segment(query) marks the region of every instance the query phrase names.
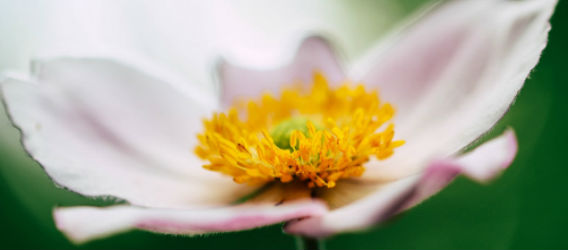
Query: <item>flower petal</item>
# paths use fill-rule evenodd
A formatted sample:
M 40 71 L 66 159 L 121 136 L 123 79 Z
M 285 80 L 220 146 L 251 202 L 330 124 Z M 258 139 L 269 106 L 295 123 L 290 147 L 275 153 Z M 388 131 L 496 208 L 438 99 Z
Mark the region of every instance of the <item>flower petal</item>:
M 311 83 L 314 71 L 317 70 L 323 72 L 331 84 L 345 80 L 344 74 L 342 69 L 327 41 L 320 37 L 312 36 L 303 40 L 293 60 L 290 64 L 276 69 L 260 70 L 242 68 L 224 61 L 221 62 L 218 69 L 222 86 L 222 102 L 226 105 L 231 105 L 236 99 L 248 97 L 258 97 L 265 92 L 278 93 L 283 85 L 287 85 L 295 83 L 299 81 L 303 83 Z
M 405 204 L 405 209 L 412 207 L 430 197 L 445 187 L 456 175 L 461 174 L 465 175 L 479 182 L 488 182 L 494 178 L 511 165 L 518 151 L 518 143 L 513 129 L 509 129 L 500 136 L 483 144 L 472 151 L 458 157 L 445 159 L 432 162 L 428 167 L 422 181 L 421 187 L 416 189 L 412 199 Z
M 245 230 L 277 223 L 293 219 L 321 215 L 327 211 L 326 204 L 320 201 L 308 199 L 291 202 L 275 206 L 273 203 L 253 204 L 246 204 L 223 208 L 191 210 L 183 209 L 154 209 L 129 206 L 119 206 L 103 208 L 87 207 L 58 208 L 54 211 L 54 215 L 57 227 L 72 241 L 79 243 L 134 229 L 141 229 L 155 232 L 172 234 L 195 235 L 217 232 L 224 232 Z
M 513 131 L 506 131 L 503 135 L 482 145 L 471 152 L 461 156 L 431 163 L 423 173 L 394 181 L 375 185 L 375 192 L 362 199 L 334 210 L 320 217 L 315 217 L 291 222 L 285 226 L 285 231 L 292 234 L 298 234 L 313 237 L 325 237 L 338 232 L 361 230 L 374 224 L 382 222 L 395 214 L 413 206 L 436 193 L 452 181 L 456 175 L 463 174 L 481 181 L 487 181 L 511 164 L 517 150 L 517 144 Z M 341 197 L 335 197 L 331 191 L 329 195 L 322 197 L 336 206 Z M 369 190 L 368 186 L 359 189 Z M 338 191 L 339 196 L 345 192 Z M 353 185 L 348 187 L 354 189 Z
M 457 153 L 493 126 L 508 109 L 531 70 L 535 66 L 546 43 L 549 26 L 549 19 L 556 4 L 556 0 L 505 1 L 487 0 L 466 0 L 462 1 L 449 1 L 436 7 L 432 13 L 424 17 L 395 37 L 377 53 L 371 53 L 369 63 L 362 63 L 369 71 L 362 79 L 366 84 L 380 88 L 382 97 L 397 106 L 396 125 L 397 136 L 407 141 L 405 146 L 398 149 L 396 154 L 384 163 L 397 169 L 386 169 L 398 177 L 418 172 L 414 167 L 423 166 L 420 162 Z M 377 172 L 376 176 L 385 175 Z
M 251 189 L 201 168 L 201 162 L 192 152 L 196 140 L 195 135 L 201 125 L 199 119 L 215 106 L 214 97 L 204 98 L 190 98 L 188 92 L 120 63 L 111 60 L 62 58 L 35 63 L 35 74 L 29 79 L 6 77 L 2 82 L 2 88 L 7 108 L 14 123 L 21 129 L 23 142 L 30 155 L 42 165 L 50 176 L 57 184 L 88 196 L 112 195 L 139 205 L 166 207 L 181 207 L 201 205 L 222 204 L 232 201 Z

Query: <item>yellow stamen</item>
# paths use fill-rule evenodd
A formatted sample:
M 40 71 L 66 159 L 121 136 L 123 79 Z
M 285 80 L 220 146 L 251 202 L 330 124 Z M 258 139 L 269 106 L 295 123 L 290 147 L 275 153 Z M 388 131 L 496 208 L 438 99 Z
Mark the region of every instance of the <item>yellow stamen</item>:
M 215 113 L 211 119 L 204 121 L 205 131 L 198 135 L 200 145 L 195 148 L 195 152 L 200 158 L 210 161 L 204 168 L 232 176 L 235 182 L 241 183 L 258 184 L 278 180 L 284 183 L 296 180 L 306 182 L 308 187 L 334 187 L 339 179 L 361 176 L 365 170 L 363 164 L 375 157 L 380 160 L 388 158 L 394 153 L 394 149 L 404 144 L 403 140 L 393 141 L 394 125 L 389 123 L 383 131 L 378 130 L 394 116 L 394 108 L 388 103 L 381 103 L 377 91 L 366 91 L 362 84 L 352 88 L 347 84 L 335 89 L 330 89 L 326 79 L 321 73 L 315 72 L 312 89 L 306 94 L 300 89 L 285 89 L 278 99 L 269 94 L 263 95 L 260 101 L 237 104 L 226 113 Z

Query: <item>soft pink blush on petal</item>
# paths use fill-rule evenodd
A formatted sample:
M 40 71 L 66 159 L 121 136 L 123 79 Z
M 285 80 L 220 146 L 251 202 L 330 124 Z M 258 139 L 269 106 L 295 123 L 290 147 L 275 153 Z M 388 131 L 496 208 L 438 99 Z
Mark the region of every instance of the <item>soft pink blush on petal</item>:
M 465 0 L 441 4 L 399 36 L 382 54 L 377 56 L 363 82 L 379 88 L 384 99 L 393 103 L 397 109 L 395 120 L 397 137 L 407 141 L 391 158 L 367 167 L 366 177 L 385 178 L 398 178 L 420 172 L 420 168 L 435 157 L 448 156 L 457 153 L 491 128 L 509 108 L 532 68 L 536 65 L 545 46 L 550 25 L 549 20 L 556 4 L 556 0 L 507 1 Z
M 412 207 L 435 194 L 446 186 L 453 178 L 459 174 L 464 175 L 476 181 L 484 183 L 490 181 L 511 165 L 518 151 L 518 143 L 513 130 L 509 129 L 502 134 L 501 136 L 483 144 L 472 151 L 458 157 L 436 160 L 431 163 L 427 168 L 419 188 L 416 189 L 412 199 L 405 204 L 405 209 Z
M 272 203 L 238 205 L 231 207 L 196 210 L 143 208 L 131 206 L 119 206 L 103 208 L 87 207 L 58 208 L 54 211 L 54 215 L 57 227 L 70 239 L 76 243 L 80 243 L 133 229 L 139 229 L 162 233 L 188 235 L 195 235 L 216 232 L 224 232 L 245 230 L 299 218 L 323 215 L 327 210 L 326 204 L 318 200 L 297 200 L 276 206 Z
M 225 61 L 221 62 L 218 69 L 222 88 L 222 101 L 225 106 L 230 106 L 236 100 L 243 98 L 258 98 L 261 94 L 266 92 L 276 94 L 280 92 L 283 87 L 300 82 L 306 84 L 312 81 L 314 70 L 318 70 L 325 74 L 331 84 L 337 84 L 345 80 L 344 74 L 340 64 L 336 58 L 334 52 L 326 40 L 320 37 L 314 36 L 306 38 L 302 41 L 297 51 L 294 59 L 289 64 L 276 69 L 262 70 L 248 69 L 233 65 Z
M 386 38 L 362 58 L 355 66 L 354 70 L 362 72 L 355 72 L 354 75 L 362 75 L 362 82 L 371 87 L 379 87 L 383 98 L 394 103 L 399 111 L 403 111 L 402 116 L 406 115 L 424 93 L 435 84 L 437 80 L 451 62 L 452 58 L 458 53 L 466 41 L 471 30 L 472 21 L 477 17 L 482 10 L 489 6 L 489 2 L 483 0 L 477 1 L 455 1 L 448 4 L 439 4 L 432 10 L 418 12 L 421 16 L 415 20 L 412 24 L 405 27 Z M 400 119 L 400 112 L 396 117 Z
M 332 211 L 320 217 L 315 217 L 289 222 L 285 227 L 285 231 L 292 234 L 298 234 L 313 237 L 326 237 L 339 232 L 363 230 L 368 227 L 386 220 L 392 216 L 419 203 L 438 192 L 453 180 L 460 173 L 480 181 L 487 181 L 494 177 L 511 164 L 517 152 L 517 143 L 513 130 L 508 130 L 502 135 L 461 156 L 432 162 L 421 174 L 408 177 L 379 186 L 376 192 L 358 201 Z

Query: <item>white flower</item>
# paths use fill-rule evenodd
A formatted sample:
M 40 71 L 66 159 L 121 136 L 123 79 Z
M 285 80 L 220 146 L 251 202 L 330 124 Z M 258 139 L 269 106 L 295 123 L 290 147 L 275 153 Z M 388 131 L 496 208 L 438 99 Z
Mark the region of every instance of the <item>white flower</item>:
M 8 76 L 2 82 L 3 94 L 13 122 L 22 130 L 24 145 L 32 157 L 40 163 L 57 184 L 87 196 L 112 196 L 126 200 L 129 204 L 103 208 L 87 207 L 57 208 L 54 213 L 57 226 L 73 241 L 80 242 L 135 228 L 173 234 L 196 234 L 240 230 L 286 221 L 285 230 L 290 233 L 316 237 L 362 229 L 385 220 L 394 214 L 409 208 L 440 190 L 459 173 L 481 181 L 489 180 L 512 162 L 517 150 L 515 136 L 511 130 L 463 155 L 461 150 L 491 128 L 507 110 L 531 70 L 536 64 L 545 45 L 549 26 L 548 21 L 556 4 L 554 0 L 509 1 L 485 0 L 462 0 L 439 5 L 411 25 L 396 33 L 349 70 L 349 79 L 363 82 L 368 89 L 380 89 L 382 97 L 397 107 L 395 119 L 397 136 L 407 141 L 388 160 L 367 162 L 363 176 L 343 181 L 313 197 L 291 197 L 298 192 L 283 185 L 274 185 L 241 204 L 235 205 L 236 200 L 254 191 L 255 186 L 239 184 L 226 177 L 202 168 L 203 163 L 190 150 L 197 145 L 196 136 L 201 130 L 201 119 L 232 102 L 236 96 L 258 96 L 263 90 L 276 91 L 284 83 L 309 82 L 313 70 L 321 70 L 333 84 L 347 79 L 332 50 L 322 37 L 309 37 L 303 41 L 294 60 L 288 65 L 273 70 L 253 70 L 222 63 L 219 71 L 223 89 L 221 101 L 207 93 L 193 90 L 191 86 L 155 70 L 107 59 L 65 58 L 35 61 L 31 77 Z

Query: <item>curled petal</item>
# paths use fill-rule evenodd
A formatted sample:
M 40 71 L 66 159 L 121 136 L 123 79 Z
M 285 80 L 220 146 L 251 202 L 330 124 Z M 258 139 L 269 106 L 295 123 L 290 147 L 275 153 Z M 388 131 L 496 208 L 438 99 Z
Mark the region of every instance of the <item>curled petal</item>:
M 181 207 L 220 204 L 225 204 L 250 191 L 250 187 L 243 186 L 201 168 L 202 163 L 192 152 L 196 140 L 195 135 L 200 128 L 200 119 L 207 111 L 216 107 L 215 98 L 204 94 L 197 96 L 173 84 L 166 83 L 150 73 L 142 72 L 124 64 L 112 60 L 96 59 L 61 58 L 36 62 L 34 66 L 34 73 L 30 78 L 7 77 L 2 80 L 2 91 L 7 108 L 15 125 L 21 129 L 24 146 L 31 156 L 41 164 L 54 182 L 73 191 L 89 196 L 112 196 L 125 199 L 134 204 L 159 207 Z
M 244 97 L 257 97 L 266 92 L 277 93 L 281 90 L 282 86 L 292 84 L 297 82 L 308 83 L 312 81 L 314 70 L 318 70 L 325 74 L 331 84 L 337 84 L 345 79 L 343 71 L 332 50 L 327 41 L 320 37 L 312 36 L 303 40 L 299 47 L 295 57 L 289 64 L 275 69 L 259 70 L 243 68 L 229 63 L 225 61 L 220 62 L 218 69 L 222 86 L 222 102 L 226 105 L 231 105 L 234 101 Z
M 509 129 L 499 137 L 485 143 L 472 151 L 458 157 L 450 158 L 434 161 L 427 168 L 421 184 L 421 188 L 416 189 L 412 199 L 405 204 L 405 208 L 409 208 L 419 203 L 433 195 L 446 186 L 456 175 L 461 174 L 479 182 L 487 182 L 493 179 L 509 166 L 511 165 L 518 151 L 518 143 L 513 130 Z
M 264 204 L 245 204 L 232 207 L 193 210 L 181 209 L 168 209 L 144 208 L 129 206 L 119 206 L 103 208 L 87 207 L 58 208 L 54 211 L 54 215 L 57 227 L 72 241 L 79 243 L 134 229 L 140 229 L 155 232 L 172 234 L 195 235 L 217 232 L 226 232 L 250 229 L 299 218 L 323 215 L 327 210 L 326 206 L 322 201 L 312 200 L 300 200 L 276 206 L 272 203 Z
M 325 237 L 338 232 L 361 230 L 390 218 L 391 216 L 419 203 L 436 193 L 448 184 L 459 174 L 464 174 L 477 180 L 487 181 L 511 164 L 517 150 L 517 144 L 513 131 L 506 131 L 503 135 L 488 142 L 468 153 L 458 157 L 433 162 L 425 169 L 424 173 L 414 175 L 395 181 L 375 185 L 375 192 L 362 199 L 331 211 L 320 217 L 315 217 L 290 222 L 285 227 L 285 231 L 292 234 L 298 234 L 313 237 Z M 341 198 L 329 196 L 325 199 L 339 200 Z M 364 185 L 360 190 L 369 190 Z
M 407 144 L 399 149 L 395 155 L 384 164 L 394 167 L 386 170 L 399 177 L 418 172 L 417 166 L 424 166 L 421 162 L 431 160 L 434 155 L 448 156 L 458 152 L 492 127 L 507 111 L 531 70 L 536 64 L 546 44 L 549 27 L 549 19 L 556 4 L 555 0 L 499 1 L 492 0 L 446 1 L 434 7 L 432 12 L 418 19 L 416 23 L 404 29 L 383 45 L 384 50 L 379 49 L 360 64 L 367 72 L 362 78 L 364 83 L 380 88 L 382 96 L 398 108 L 395 118 L 397 137 L 406 140 Z M 384 171 L 375 175 L 384 175 Z

